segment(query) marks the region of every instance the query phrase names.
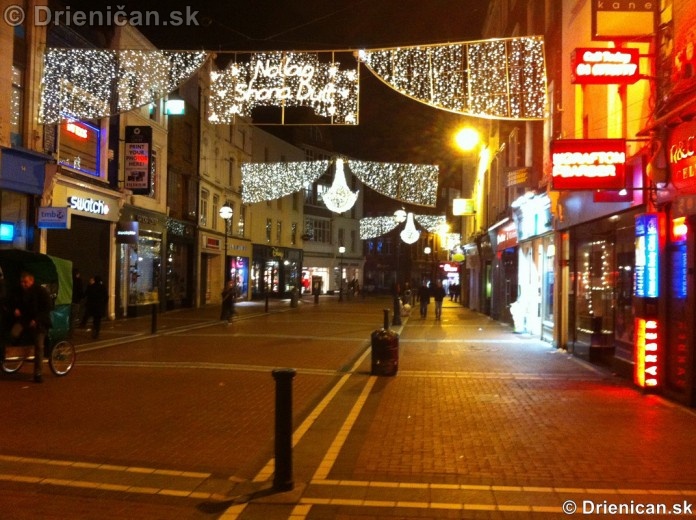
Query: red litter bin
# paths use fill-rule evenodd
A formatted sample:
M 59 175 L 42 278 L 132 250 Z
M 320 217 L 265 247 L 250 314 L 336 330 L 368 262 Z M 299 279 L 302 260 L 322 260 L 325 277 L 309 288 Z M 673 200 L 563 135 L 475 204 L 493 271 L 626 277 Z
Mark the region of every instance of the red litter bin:
M 384 324 L 383 328 L 373 331 L 371 335 L 371 375 L 396 376 L 398 369 L 399 347 L 399 335 L 395 332 L 389 329 L 389 310 L 384 309 Z

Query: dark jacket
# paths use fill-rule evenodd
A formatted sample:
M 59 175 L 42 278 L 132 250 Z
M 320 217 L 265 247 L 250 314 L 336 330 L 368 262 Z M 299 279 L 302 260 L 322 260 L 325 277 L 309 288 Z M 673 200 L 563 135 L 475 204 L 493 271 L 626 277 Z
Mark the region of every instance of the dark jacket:
M 101 316 L 104 314 L 108 300 L 108 293 L 101 279 L 97 279 L 94 283 L 88 285 L 85 291 L 85 306 L 88 313 L 93 316 Z
M 30 288 L 19 290 L 14 301 L 13 309 L 18 309 L 21 315 L 15 319 L 22 323 L 24 328 L 29 328 L 31 321 L 35 321 L 37 328 L 40 332 L 45 332 L 52 326 L 50 314 L 52 307 L 52 302 L 48 291 L 38 283 L 34 283 Z
M 419 300 L 421 303 L 428 304 L 430 301 L 430 289 L 426 286 L 421 286 L 418 292 Z

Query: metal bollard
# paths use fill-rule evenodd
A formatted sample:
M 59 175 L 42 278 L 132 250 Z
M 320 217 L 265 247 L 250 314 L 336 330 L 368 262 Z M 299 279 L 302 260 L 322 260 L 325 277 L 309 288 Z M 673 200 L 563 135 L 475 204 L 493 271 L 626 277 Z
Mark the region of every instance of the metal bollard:
M 266 291 L 265 296 L 265 312 L 269 312 L 269 295 L 268 291 Z
M 154 334 L 153 335 L 157 333 L 157 320 L 158 308 L 158 304 L 154 303 L 152 305 L 151 326 L 151 334 Z
M 383 312 L 384 317 L 383 320 L 383 328 L 386 330 L 390 329 L 389 328 L 389 309 L 384 309 Z
M 319 302 L 319 294 L 317 291 L 314 295 L 314 304 L 318 304 Z
M 392 325 L 395 326 L 402 325 L 401 318 L 400 313 L 401 315 L 400 301 L 399 297 L 395 295 L 393 303 L 393 316 Z
M 297 371 L 291 368 L 273 369 L 272 374 L 276 384 L 275 413 L 275 473 L 273 483 L 273 488 L 282 491 L 288 491 L 294 488 L 292 461 L 292 381 Z

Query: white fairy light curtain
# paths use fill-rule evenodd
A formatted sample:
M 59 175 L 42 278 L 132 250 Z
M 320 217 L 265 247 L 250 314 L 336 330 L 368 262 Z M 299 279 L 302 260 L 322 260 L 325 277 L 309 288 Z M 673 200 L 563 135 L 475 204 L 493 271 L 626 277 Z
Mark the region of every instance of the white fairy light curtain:
M 436 201 L 439 169 L 438 165 L 396 164 L 337 159 L 333 161 L 336 166 L 333 186 L 323 197 L 328 208 L 332 211 L 340 213 L 352 207 L 359 194 L 350 191 L 346 184 L 344 168 L 347 167 L 362 182 L 381 194 L 408 204 L 427 206 L 434 206 Z M 329 167 L 329 161 L 313 161 L 309 162 L 265 163 L 242 163 L 242 202 L 253 203 L 277 199 L 300 190 L 318 179 Z
M 371 71 L 390 87 L 411 98 L 434 107 L 462 114 L 486 118 L 536 120 L 544 118 L 546 109 L 546 78 L 543 37 L 519 37 L 440 45 L 418 46 L 360 51 L 359 58 Z
M 405 220 L 404 228 L 400 233 L 401 238 L 407 243 L 414 243 L 418 238 L 420 233 L 415 226 L 414 220 L 429 233 L 434 233 L 439 232 L 446 223 L 446 217 L 439 215 L 415 215 L 410 211 L 404 220 L 397 215 L 389 216 L 365 217 L 360 220 L 360 240 L 366 240 L 373 239 L 384 235 L 396 228 L 399 224 Z
M 358 104 L 359 70 L 357 66 L 351 69 L 343 69 L 334 52 L 269 52 L 249 54 L 235 54 L 234 59 L 225 69 L 211 71 L 210 99 L 208 119 L 211 123 L 232 124 L 237 116 L 252 116 L 252 110 L 259 106 L 289 107 L 309 107 L 318 115 L 329 119 L 332 124 L 358 125 Z
M 91 119 L 106 117 L 134 109 L 166 96 L 192 75 L 205 61 L 207 53 L 202 51 L 182 52 L 167 51 L 68 49 L 46 49 L 45 54 L 39 120 L 45 124 L 56 124 L 64 118 Z
M 359 51 L 357 57 L 370 71 L 398 92 L 436 108 L 471 116 L 500 119 L 543 120 L 547 109 L 546 76 L 543 38 L 532 36 L 513 38 Z M 91 119 L 113 115 L 119 111 L 127 111 L 160 98 L 174 90 L 203 64 L 209 54 L 203 51 L 146 51 L 75 49 L 48 49 L 45 53 L 41 118 L 43 123 L 56 123 L 62 118 Z M 223 70 L 211 70 L 208 118 L 213 123 L 230 124 L 237 115 L 249 116 L 255 106 L 291 107 L 310 107 L 329 124 L 358 125 L 359 67 L 351 68 L 337 60 L 337 55 L 347 62 L 353 58 L 351 49 L 309 52 L 280 51 L 257 53 L 228 53 L 234 55 L 231 64 Z

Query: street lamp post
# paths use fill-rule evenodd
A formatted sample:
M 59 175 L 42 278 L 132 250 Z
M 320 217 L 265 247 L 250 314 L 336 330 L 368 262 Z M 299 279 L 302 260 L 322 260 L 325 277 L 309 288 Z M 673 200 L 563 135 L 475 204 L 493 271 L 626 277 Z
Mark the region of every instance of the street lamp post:
M 224 276 L 225 288 L 230 280 L 230 271 L 227 259 L 229 230 L 233 214 L 233 210 L 228 201 L 225 204 L 220 208 L 219 213 L 220 217 L 225 221 L 224 248 L 223 258 L 224 270 Z
M 343 259 L 346 248 L 343 246 L 339 246 L 338 250 L 340 255 L 341 255 L 340 262 L 340 266 L 339 275 L 340 279 L 339 294 L 339 302 L 343 302 Z

